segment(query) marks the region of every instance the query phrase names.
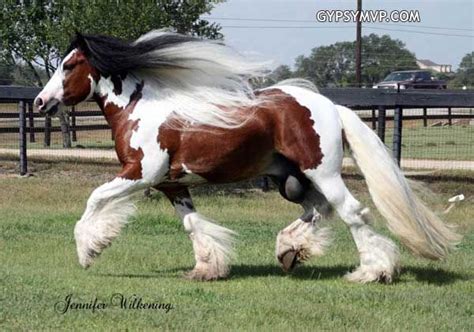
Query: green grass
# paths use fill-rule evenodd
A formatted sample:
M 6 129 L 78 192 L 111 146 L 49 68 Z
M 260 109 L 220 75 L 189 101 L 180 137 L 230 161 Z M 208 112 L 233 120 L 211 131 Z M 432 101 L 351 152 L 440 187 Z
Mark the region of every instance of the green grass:
M 474 150 L 472 142 L 474 141 L 474 126 L 446 126 L 442 127 L 427 127 L 403 128 L 402 133 L 402 158 L 425 159 L 450 160 L 474 160 Z M 386 138 L 385 142 L 388 147 L 392 148 L 393 129 L 389 127 L 386 133 Z
M 139 204 L 139 213 L 114 243 L 89 270 L 82 270 L 77 264 L 73 234 L 74 223 L 79 219 L 90 191 L 103 182 L 117 169 L 111 167 L 66 163 L 33 165 L 36 177 L 20 178 L 10 176 L 13 165 L 1 162 L 0 170 L 0 287 L 1 291 L 0 330 L 43 330 L 47 329 L 76 330 L 139 330 L 156 328 L 162 330 L 316 330 L 328 329 L 385 330 L 473 330 L 473 287 L 474 248 L 472 200 L 474 189 L 465 179 L 452 181 L 434 180 L 428 185 L 442 199 L 432 201 L 435 207 L 442 210 L 448 197 L 461 192 L 465 194 L 468 201 L 453 210 L 445 219 L 458 225 L 465 238 L 459 249 L 444 262 L 434 263 L 414 258 L 402 249 L 403 272 L 397 282 L 390 285 L 373 284 L 363 285 L 348 283 L 341 277 L 357 264 L 357 253 L 347 230 L 338 219 L 326 221 L 334 230 L 335 241 L 326 255 L 300 267 L 291 275 L 284 274 L 277 265 L 274 256 L 274 243 L 277 232 L 300 214 L 300 208 L 281 199 L 277 193 L 232 193 L 220 190 L 207 194 L 199 192 L 194 197 L 200 211 L 239 233 L 236 257 L 229 280 L 207 283 L 183 280 L 182 274 L 193 267 L 192 247 L 178 219 L 166 200 L 158 195 L 153 199 L 143 199 Z M 55 312 L 54 305 L 71 293 L 76 301 L 88 302 L 95 297 L 106 302 L 115 292 L 130 296 L 137 294 L 147 301 L 171 303 L 175 308 L 168 312 L 148 310 L 125 310 L 110 308 L 97 312 L 78 310 L 62 314 Z M 369 200 L 361 180 L 350 178 L 348 182 L 354 193 L 365 203 Z M 379 221 L 374 227 L 386 233 Z

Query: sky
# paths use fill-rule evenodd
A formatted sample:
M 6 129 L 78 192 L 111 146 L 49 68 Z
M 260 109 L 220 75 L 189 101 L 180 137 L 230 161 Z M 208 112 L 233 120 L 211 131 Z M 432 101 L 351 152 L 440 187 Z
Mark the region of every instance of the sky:
M 244 54 L 257 54 L 262 58 L 274 60 L 275 65 L 284 64 L 292 66 L 297 55 L 309 55 L 312 48 L 330 44 L 340 41 L 355 41 L 355 23 L 324 23 L 316 21 L 316 12 L 322 10 L 356 10 L 356 0 L 228 0 L 214 7 L 210 15 L 205 15 L 210 21 L 221 24 L 226 43 Z M 420 0 L 416 1 L 374 0 L 362 0 L 363 10 L 419 10 L 420 22 L 400 23 L 362 23 L 362 35 L 373 33 L 389 35 L 404 42 L 410 51 L 414 52 L 418 59 L 428 59 L 440 64 L 451 64 L 455 70 L 464 55 L 474 50 L 474 0 Z M 254 21 L 238 20 L 221 20 L 220 18 L 258 19 Z M 273 21 L 261 21 L 266 20 L 303 20 L 303 22 Z M 417 32 L 386 31 L 378 28 L 397 30 L 409 30 Z M 473 37 L 455 36 L 453 35 L 469 35 Z

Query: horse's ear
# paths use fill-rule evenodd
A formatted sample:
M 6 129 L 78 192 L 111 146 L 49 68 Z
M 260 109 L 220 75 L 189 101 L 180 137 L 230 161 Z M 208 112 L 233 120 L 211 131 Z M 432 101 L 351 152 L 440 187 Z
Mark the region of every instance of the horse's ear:
M 88 47 L 87 42 L 85 38 L 80 32 L 76 31 L 75 37 L 75 41 L 78 48 L 85 53 L 89 52 L 88 51 Z

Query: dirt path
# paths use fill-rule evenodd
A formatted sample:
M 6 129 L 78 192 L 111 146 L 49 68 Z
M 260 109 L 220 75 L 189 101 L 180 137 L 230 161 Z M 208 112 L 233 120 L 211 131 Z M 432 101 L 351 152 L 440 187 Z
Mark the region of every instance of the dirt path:
M 113 162 L 117 162 L 115 151 L 108 150 L 76 149 L 28 149 L 28 157 L 47 159 L 72 159 L 93 160 L 97 160 Z M 401 163 L 403 168 L 418 169 L 455 170 L 474 170 L 474 161 L 455 161 L 420 159 L 402 159 Z M 0 149 L 0 156 L 11 156 L 18 157 L 20 152 L 16 149 Z M 344 158 L 344 166 L 349 166 L 354 165 L 353 161 L 349 158 Z

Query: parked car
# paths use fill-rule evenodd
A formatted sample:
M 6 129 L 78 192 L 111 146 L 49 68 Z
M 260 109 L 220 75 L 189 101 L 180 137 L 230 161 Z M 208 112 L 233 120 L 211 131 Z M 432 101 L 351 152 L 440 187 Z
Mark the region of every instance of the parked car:
M 373 88 L 388 89 L 395 89 L 399 86 L 401 90 L 402 89 L 446 89 L 447 85 L 445 81 L 441 80 L 437 80 L 430 75 L 432 74 L 428 71 L 420 70 L 412 70 L 408 71 L 398 71 L 390 73 L 384 80 L 374 85 Z

